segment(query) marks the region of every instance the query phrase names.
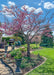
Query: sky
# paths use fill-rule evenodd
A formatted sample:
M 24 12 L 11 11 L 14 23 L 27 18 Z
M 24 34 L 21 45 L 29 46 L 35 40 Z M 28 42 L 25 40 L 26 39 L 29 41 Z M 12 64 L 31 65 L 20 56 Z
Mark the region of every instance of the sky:
M 26 6 L 26 9 L 27 7 L 29 12 L 33 9 L 35 8 L 36 10 L 37 8 L 36 13 L 38 13 L 42 11 L 45 15 L 45 11 L 49 11 L 50 10 L 52 14 L 54 11 L 54 0 L 0 0 L 0 10 L 4 9 L 6 5 L 7 6 L 11 6 L 11 5 L 15 6 L 16 4 L 21 10 L 22 6 L 26 5 L 24 6 Z M 1 16 L 4 14 L 0 14 L 0 22 L 4 22 L 5 18 L 4 20 L 4 16 Z M 8 16 L 10 15 L 5 14 L 9 19 L 10 17 L 10 21 L 12 17 Z M 54 24 L 54 17 L 50 22 Z M 49 16 L 50 18 L 50 15 Z M 53 34 L 54 34 L 54 33 L 53 32 Z
M 1 11 L 3 7 L 4 9 L 5 4 L 7 6 L 12 5 L 16 5 L 20 8 L 24 5 L 28 5 L 26 6 L 32 7 L 38 9 L 38 11 L 41 11 L 42 10 L 44 14 L 46 12 L 44 11 L 49 11 L 50 9 L 51 13 L 54 12 L 53 9 L 54 11 L 54 0 L 0 0 L 0 9 Z M 0 21 L 3 22 L 4 20 L 3 16 L 0 14 Z M 54 18 L 52 21 L 53 23 Z M 32 9 L 33 8 L 31 8 L 31 9 Z M 29 8 L 29 10 L 30 10 L 30 9 Z

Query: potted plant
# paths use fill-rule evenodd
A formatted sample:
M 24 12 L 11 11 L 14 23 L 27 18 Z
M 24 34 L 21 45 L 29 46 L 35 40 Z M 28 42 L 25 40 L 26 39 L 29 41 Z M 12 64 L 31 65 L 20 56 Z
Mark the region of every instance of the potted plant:
M 20 66 L 22 59 L 22 54 L 20 50 L 15 57 L 14 55 L 15 61 L 16 59 L 16 63 L 17 69 L 16 67 L 16 72 L 20 72 Z
M 18 52 L 18 48 L 17 50 L 14 50 L 10 52 L 11 56 L 12 57 L 16 56 Z

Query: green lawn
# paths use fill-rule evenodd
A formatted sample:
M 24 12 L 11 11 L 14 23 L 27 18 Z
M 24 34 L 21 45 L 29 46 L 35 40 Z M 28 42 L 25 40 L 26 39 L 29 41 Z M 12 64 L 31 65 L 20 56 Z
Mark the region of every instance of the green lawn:
M 30 44 L 30 48 L 35 49 L 36 47 L 36 44 Z M 21 45 L 24 46 L 26 48 L 27 48 L 27 44 L 23 44 L 25 45 Z M 38 47 L 39 47 L 39 43 L 37 46 Z
M 45 63 L 32 71 L 33 72 L 31 72 L 26 75 L 54 75 L 54 74 L 51 73 L 54 73 L 54 48 L 43 48 L 45 49 L 33 51 L 33 54 L 38 54 L 38 53 L 42 56 L 46 57 L 47 59 Z

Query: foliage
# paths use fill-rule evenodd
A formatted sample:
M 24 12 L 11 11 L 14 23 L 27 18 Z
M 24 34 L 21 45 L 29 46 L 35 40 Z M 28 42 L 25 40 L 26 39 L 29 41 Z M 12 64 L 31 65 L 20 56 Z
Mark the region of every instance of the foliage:
M 13 57 L 16 59 L 21 59 L 22 58 L 22 54 L 21 51 L 17 51 L 19 52 L 16 54 L 17 55 Z
M 20 48 L 15 50 L 14 50 L 10 52 L 10 53 L 12 57 L 16 56 L 19 52 L 20 50 L 20 52 L 25 51 L 27 50 L 24 48 Z
M 18 37 L 15 36 L 11 37 L 11 39 L 15 39 L 15 41 L 22 41 L 21 37 Z
M 51 47 L 53 47 L 53 37 L 51 29 L 50 30 L 49 26 L 46 26 L 42 34 L 41 41 L 42 39 L 40 46 Z
M 17 36 L 21 38 L 22 39 L 21 43 L 24 44 L 25 44 L 25 38 L 21 32 L 17 32 L 19 33 L 15 33 L 14 36 Z
M 19 9 L 19 7 L 17 7 L 17 5 L 13 7 L 7 7 L 7 8 L 5 8 L 5 11 L 2 10 L 3 13 L 5 12 L 5 13 L 7 12 L 10 13 L 10 15 L 13 15 L 14 16 L 14 19 L 12 20 L 12 23 L 7 22 L 9 23 L 9 26 L 7 24 L 5 24 L 6 27 L 5 27 L 5 29 L 7 28 L 9 32 L 6 31 L 7 34 L 15 34 L 15 33 L 21 32 L 24 36 L 25 37 L 25 40 L 27 44 L 27 56 L 30 57 L 30 43 L 31 41 L 34 36 L 37 35 L 38 33 L 41 33 L 41 30 L 46 26 L 43 24 L 46 23 L 46 18 L 48 18 L 48 13 L 45 14 L 45 16 L 42 15 L 42 11 L 39 12 L 38 13 L 35 13 L 36 12 L 36 9 L 33 9 L 30 12 L 27 11 L 27 8 L 26 8 L 27 6 L 25 5 L 21 7 L 22 8 L 22 10 L 21 9 Z M 52 19 L 53 17 L 52 15 L 50 15 L 50 19 Z M 35 32 L 34 35 L 31 36 L 32 33 Z M 47 19 L 47 21 L 49 22 L 49 19 Z M 40 17 L 42 17 L 41 19 Z M 25 32 L 27 33 L 25 34 Z M 9 9 L 7 10 L 7 9 Z M 10 11 L 10 10 L 12 10 Z M 52 14 L 53 14 L 53 13 Z M 43 17 L 42 16 L 43 16 Z M 7 20 L 7 19 L 6 19 Z
M 25 52 L 26 51 L 25 47 L 24 47 L 20 48 L 21 53 L 22 52 Z
M 21 69 L 29 69 L 33 67 L 37 66 L 38 62 L 42 59 L 41 57 L 39 61 L 38 59 L 40 58 L 36 57 L 37 58 L 31 57 L 33 58 L 28 57 L 24 57 L 21 63 Z
M 30 44 L 30 48 L 35 49 L 40 47 L 38 43 L 36 48 L 36 44 Z M 21 46 L 25 47 L 25 51 L 27 51 L 27 44 L 25 44 Z
M 16 56 L 19 51 L 19 49 L 15 50 L 14 50 L 10 52 L 10 53 L 12 57 Z
M 14 51 L 10 52 L 12 58 L 13 57 L 16 59 L 21 59 L 22 58 L 22 54 L 20 50 L 21 49 L 16 49 L 18 50 L 12 50 Z
M 2 37 L 2 41 L 6 40 L 6 42 L 8 42 L 10 38 L 11 37 Z

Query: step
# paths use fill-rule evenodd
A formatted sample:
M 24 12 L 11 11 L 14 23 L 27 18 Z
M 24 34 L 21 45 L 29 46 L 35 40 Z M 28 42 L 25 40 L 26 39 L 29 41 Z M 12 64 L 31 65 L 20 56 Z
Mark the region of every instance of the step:
M 4 53 L 6 51 L 0 51 L 0 53 Z
M 4 55 L 4 53 L 0 53 L 0 56 Z

